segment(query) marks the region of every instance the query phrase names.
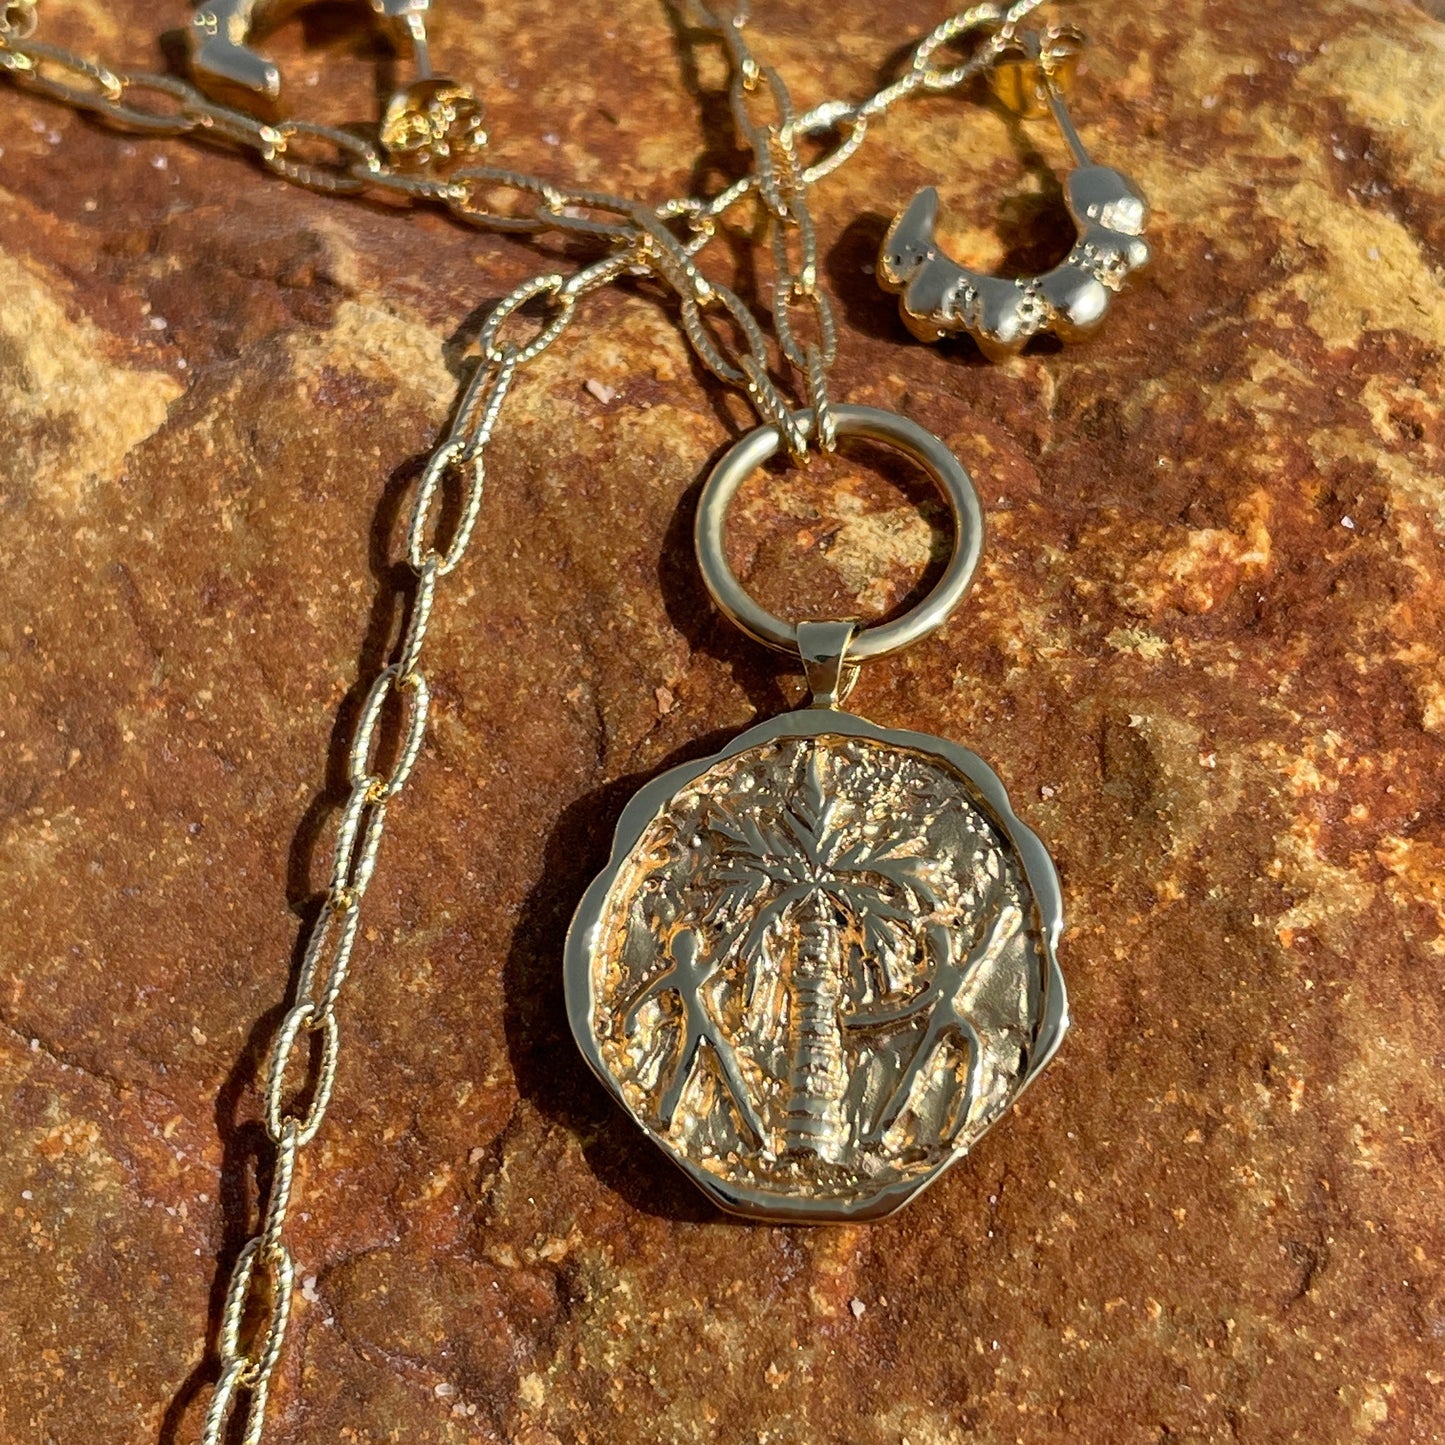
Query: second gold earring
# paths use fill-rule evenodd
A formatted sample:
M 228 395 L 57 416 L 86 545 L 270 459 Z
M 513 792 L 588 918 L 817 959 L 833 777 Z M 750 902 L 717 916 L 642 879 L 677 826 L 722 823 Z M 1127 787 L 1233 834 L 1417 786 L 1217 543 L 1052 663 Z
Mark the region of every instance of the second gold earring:
M 1051 113 L 1077 162 L 1064 187 L 1068 209 L 1076 229 L 1076 242 L 1063 262 L 1037 277 L 1000 278 L 969 269 L 942 252 L 935 237 L 940 197 L 933 186 L 919 190 L 889 229 L 878 256 L 877 275 L 884 289 L 900 294 L 900 313 L 909 330 L 922 341 L 935 342 L 950 334 L 969 334 L 988 358 L 997 361 L 1017 353 L 1035 334 L 1052 333 L 1069 342 L 1096 328 L 1127 275 L 1147 263 L 1150 252 L 1142 234 L 1148 207 L 1137 187 L 1117 170 L 1093 163 L 1064 106 L 1063 91 L 1083 42 L 1077 30 L 1053 29 L 1042 35 L 1019 36 L 995 61 L 991 75 L 995 92 L 1010 109 L 1028 118 Z

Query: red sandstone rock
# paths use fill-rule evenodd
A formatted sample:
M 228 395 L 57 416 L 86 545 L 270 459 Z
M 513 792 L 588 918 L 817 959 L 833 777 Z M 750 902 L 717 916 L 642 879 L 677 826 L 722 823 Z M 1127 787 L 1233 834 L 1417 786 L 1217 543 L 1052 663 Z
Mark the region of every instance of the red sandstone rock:
M 1202 2 L 1090 13 L 1097 47 L 1074 108 L 1086 141 L 1149 193 L 1155 258 L 1087 344 L 988 367 L 966 346 L 920 347 L 865 271 L 888 217 L 918 183 L 939 183 L 959 253 L 1045 265 L 1064 242 L 1049 181 L 1019 168 L 1018 144 L 1060 155 L 1048 128 L 1016 135 L 980 105 L 944 98 L 899 109 L 813 198 L 844 330 L 835 394 L 906 411 L 952 443 L 980 481 L 992 534 L 975 595 L 940 637 L 867 672 L 853 703 L 879 721 L 970 741 L 993 760 L 1060 862 L 1071 925 L 1062 951 L 1077 1023 L 1058 1061 L 1007 1123 L 925 1197 L 883 1225 L 825 1230 L 750 1227 L 721 1219 L 601 1095 L 566 1035 L 558 960 L 566 921 L 636 783 L 797 696 L 797 681 L 719 620 L 699 588 L 686 541 L 695 484 L 747 416 L 693 365 L 669 307 L 645 288 L 603 296 L 521 383 L 497 444 L 484 522 L 431 634 L 434 729 L 412 786 L 394 810 L 346 999 L 338 1094 L 300 1176 L 292 1242 L 304 1283 L 273 1405 L 270 1439 L 824 1445 L 1445 1439 L 1442 976 L 1445 291 L 1444 28 L 1412 4 Z M 18 1441 L 191 1439 L 217 1277 L 252 1225 L 258 1065 L 276 1023 L 299 924 L 323 879 L 345 737 L 332 726 L 384 647 L 400 513 L 455 390 L 447 341 L 541 261 L 534 249 L 425 215 L 313 196 L 189 143 L 118 137 L 60 108 L 0 91 L 0 382 L 3 1055 L 0 1269 L 8 1331 L 0 1438 Z M 736 164 L 719 95 L 689 95 L 661 7 L 457 4 L 437 39 L 442 64 L 481 86 L 498 163 L 655 198 L 688 188 L 697 155 Z M 750 489 L 736 551 L 763 600 L 801 612 L 898 602 L 934 545 L 912 492 L 843 466 Z M 755 40 L 805 102 L 864 89 L 936 6 L 756 4 Z M 275 38 L 307 113 L 354 118 L 369 105 L 370 59 L 320 27 Z M 44 35 L 126 64 L 154 63 L 154 6 L 46 0 Z

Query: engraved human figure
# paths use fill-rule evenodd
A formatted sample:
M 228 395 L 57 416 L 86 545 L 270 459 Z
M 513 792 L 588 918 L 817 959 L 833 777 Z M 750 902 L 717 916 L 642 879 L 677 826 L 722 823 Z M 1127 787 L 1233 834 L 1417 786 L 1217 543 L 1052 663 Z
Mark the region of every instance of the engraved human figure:
M 697 932 L 685 927 L 673 935 L 669 948 L 670 966 L 648 983 L 634 1000 L 625 1017 L 625 1028 L 632 1033 L 641 1007 L 666 992 L 676 993 L 681 1008 L 679 1044 L 675 1068 L 658 1104 L 657 1116 L 662 1129 L 670 1128 L 685 1089 L 696 1068 L 704 1043 L 710 1048 L 738 1114 L 760 1143 L 767 1140 L 767 1132 L 752 1102 L 732 1046 L 709 1015 L 703 990 L 720 968 L 720 959 L 702 955 Z
M 871 1025 L 895 1022 L 928 1010 L 927 1022 L 904 1069 L 870 1133 L 875 1140 L 888 1133 L 909 1103 L 916 1083 L 932 1063 L 939 1049 L 950 1042 L 965 1050 L 968 1061 L 965 1082 L 957 1112 L 965 1117 L 977 1092 L 982 1047 L 977 1030 L 962 1010 L 959 997 L 965 984 L 979 969 L 990 967 L 1017 932 L 1023 920 L 1020 909 L 1013 904 L 987 911 L 975 943 L 959 958 L 957 936 L 951 928 L 935 922 L 926 929 L 929 948 L 935 959 L 933 976 L 927 987 L 904 1007 L 889 1016 L 875 1012 L 859 1021 Z

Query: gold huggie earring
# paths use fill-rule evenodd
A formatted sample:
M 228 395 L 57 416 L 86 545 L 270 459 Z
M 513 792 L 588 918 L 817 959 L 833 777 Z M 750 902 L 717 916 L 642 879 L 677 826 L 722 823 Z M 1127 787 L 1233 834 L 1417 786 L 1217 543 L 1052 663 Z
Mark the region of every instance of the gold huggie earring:
M 378 136 L 390 162 L 419 167 L 474 153 L 486 145 L 482 105 L 470 89 L 450 79 L 432 74 L 426 21 L 432 0 L 367 0 L 375 20 L 396 51 L 410 59 L 415 78 L 390 97 Z M 191 74 L 197 86 L 216 102 L 253 110 L 274 121 L 279 115 L 281 73 L 276 64 L 248 44 L 256 29 L 279 24 L 300 8 L 304 0 L 211 0 L 195 10 L 188 35 Z
M 968 333 L 988 358 L 997 361 L 1017 353 L 1031 337 L 1048 331 L 1070 342 L 1096 327 L 1127 274 L 1147 264 L 1150 249 L 1141 234 L 1147 215 L 1147 203 L 1134 184 L 1116 170 L 1092 163 L 1062 100 L 1084 41 L 1080 31 L 1057 27 L 1040 36 L 1017 37 L 999 53 L 990 77 L 994 92 L 1005 105 L 1026 119 L 1051 114 L 1077 161 L 1064 189 L 1078 237 L 1067 258 L 1042 276 L 1015 278 L 991 277 L 958 264 L 940 250 L 935 234 L 939 202 L 936 187 L 920 189 L 890 227 L 878 256 L 877 275 L 885 290 L 900 293 L 900 314 L 911 333 L 928 343 L 950 334 Z

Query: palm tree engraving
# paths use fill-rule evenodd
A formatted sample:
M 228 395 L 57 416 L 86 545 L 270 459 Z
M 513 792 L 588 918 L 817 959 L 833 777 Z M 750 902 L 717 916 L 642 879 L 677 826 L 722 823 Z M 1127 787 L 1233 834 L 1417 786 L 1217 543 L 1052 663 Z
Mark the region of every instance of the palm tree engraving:
M 724 928 L 719 956 L 734 954 L 747 963 L 750 1001 L 763 978 L 777 969 L 787 1000 L 787 1072 L 782 1144 L 790 1157 L 838 1161 L 849 1143 L 843 1102 L 848 1082 L 844 1041 L 844 1006 L 850 951 L 858 946 L 869 995 L 893 993 L 892 967 L 917 920 L 940 907 L 929 859 L 918 856 L 919 838 L 876 838 L 838 796 L 829 797 L 823 785 L 821 748 L 808 747 L 805 762 L 782 808 L 765 811 L 715 803 L 707 824 L 720 848 L 712 878 L 723 886 L 710 916 Z

